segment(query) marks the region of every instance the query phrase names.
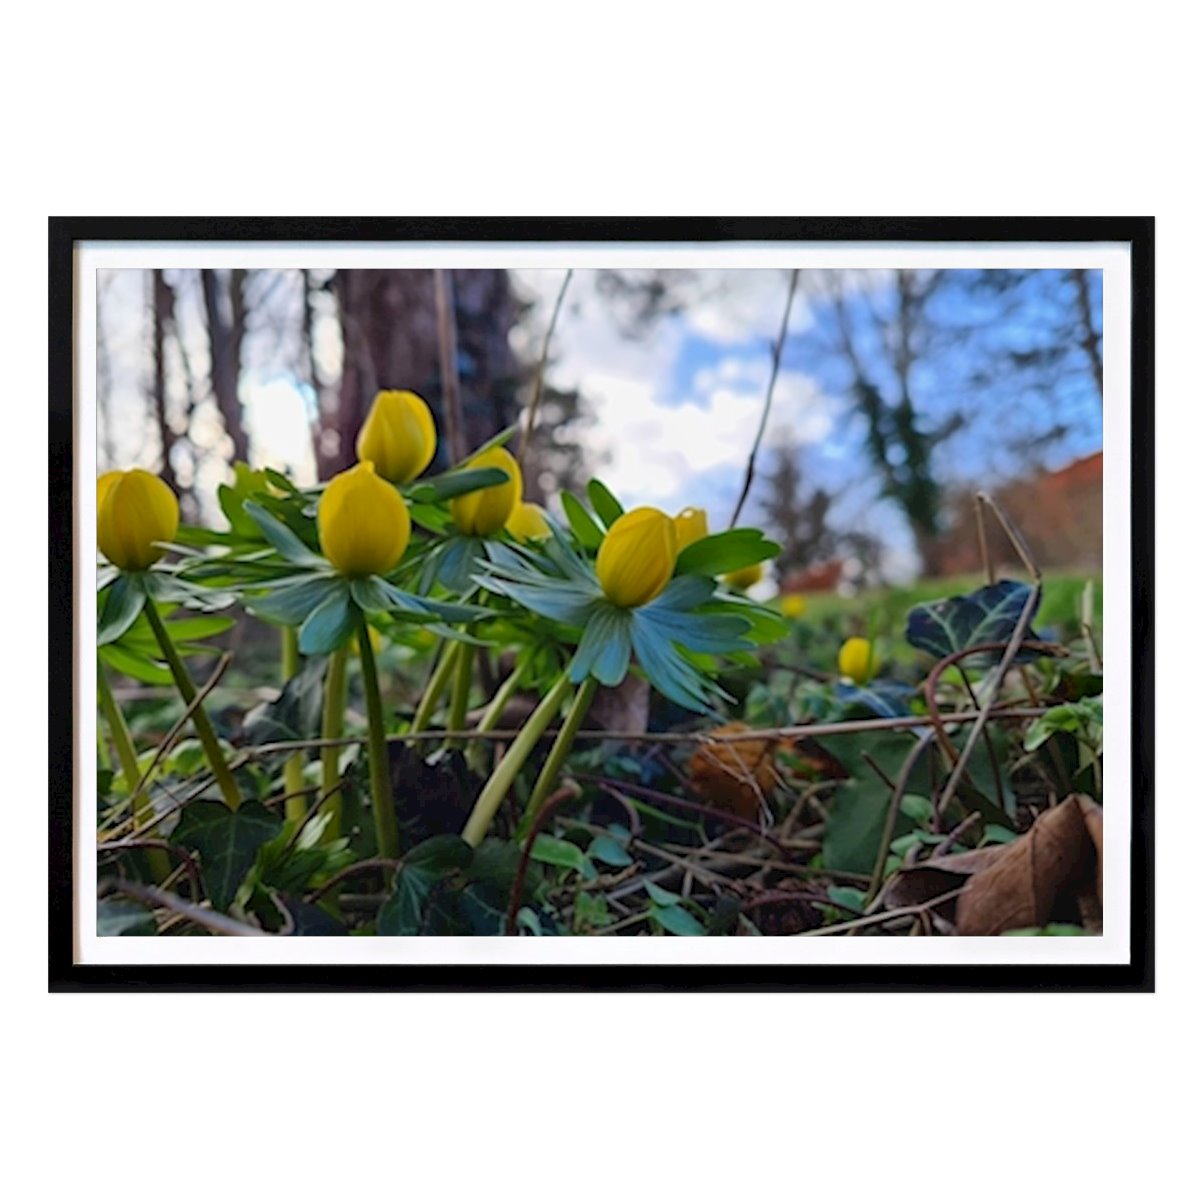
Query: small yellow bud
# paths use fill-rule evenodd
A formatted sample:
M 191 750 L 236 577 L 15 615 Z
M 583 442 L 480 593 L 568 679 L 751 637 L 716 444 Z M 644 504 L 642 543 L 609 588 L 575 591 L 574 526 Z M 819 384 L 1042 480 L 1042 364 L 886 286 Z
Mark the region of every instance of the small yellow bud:
M 371 461 L 362 461 L 357 466 L 335 476 L 326 487 L 318 505 L 317 516 L 318 535 L 323 553 L 339 572 L 351 579 L 389 572 L 402 557 L 410 539 L 411 523 L 405 502 L 393 486 L 379 477 Z
M 396 484 L 408 484 L 424 471 L 432 460 L 436 451 L 436 431 L 433 416 L 427 403 L 412 391 L 380 391 L 376 396 L 370 411 L 357 439 L 357 451 L 360 461 L 372 461 L 379 476 Z
M 675 516 L 674 521 L 677 538 L 678 551 L 682 552 L 686 547 L 707 536 L 709 532 L 706 511 L 700 508 L 688 507 Z
M 782 596 L 780 607 L 782 615 L 789 620 L 797 620 L 804 616 L 807 610 L 807 601 L 805 597 L 797 593 L 788 593 Z
M 164 555 L 165 551 L 154 543 L 173 541 L 179 525 L 179 504 L 171 488 L 157 476 L 140 469 L 107 472 L 97 480 L 97 538 L 100 549 L 110 562 L 122 570 L 143 571 Z
M 838 653 L 837 666 L 840 674 L 847 677 L 860 686 L 864 684 L 874 676 L 877 666 L 874 657 L 874 647 L 868 639 L 861 637 L 851 637 L 844 642 Z
M 637 607 L 645 604 L 661 593 L 673 575 L 677 553 L 676 523 L 663 512 L 651 507 L 640 507 L 625 513 L 610 527 L 600 547 L 596 562 L 597 575 L 605 594 L 614 604 L 624 607 Z
M 727 585 L 735 589 L 743 591 L 747 590 L 762 580 L 764 576 L 764 565 L 760 562 L 739 569 L 725 575 L 724 580 Z
M 544 540 L 552 534 L 543 509 L 538 505 L 528 502 L 519 502 L 513 510 L 505 526 L 508 532 L 519 541 L 526 542 Z
M 508 474 L 507 482 L 478 490 L 452 499 L 450 503 L 451 515 L 459 531 L 470 536 L 486 537 L 504 528 L 518 502 L 524 487 L 520 467 L 510 453 L 502 447 L 494 447 L 476 456 L 465 465 L 467 469 L 499 468 Z

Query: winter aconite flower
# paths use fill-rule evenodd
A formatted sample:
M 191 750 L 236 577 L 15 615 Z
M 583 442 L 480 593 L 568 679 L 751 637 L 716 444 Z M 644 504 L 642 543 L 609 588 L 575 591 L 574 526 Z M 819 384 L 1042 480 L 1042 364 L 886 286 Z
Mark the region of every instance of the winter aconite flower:
M 538 505 L 528 502 L 519 502 L 509 517 L 505 527 L 510 534 L 519 541 L 526 543 L 545 540 L 551 536 L 551 531 L 543 509 Z
M 322 495 L 317 512 L 318 535 L 324 555 L 340 573 L 350 578 L 361 578 L 390 571 L 400 559 L 408 545 L 411 531 L 410 518 L 404 501 L 394 487 L 379 477 L 372 462 L 364 461 L 331 479 Z
M 605 595 L 617 606 L 633 608 L 646 604 L 661 593 L 673 575 L 677 553 L 678 539 L 675 522 L 663 512 L 651 507 L 640 507 L 627 512 L 616 520 L 609 529 L 600 547 L 596 562 L 596 573 Z
M 839 673 L 861 686 L 871 679 L 875 673 L 876 666 L 872 644 L 868 639 L 861 637 L 851 637 L 844 642 L 838 653 L 837 665 Z
M 788 593 L 782 596 L 780 604 L 780 610 L 783 616 L 790 620 L 797 620 L 804 616 L 807 610 L 807 601 L 805 597 L 797 593 Z
M 421 474 L 433 459 L 436 449 L 436 431 L 431 409 L 421 397 L 410 391 L 379 391 L 356 441 L 359 460 L 372 462 L 378 475 L 396 484 L 407 484 Z
M 100 550 L 118 568 L 128 571 L 143 571 L 160 558 L 166 551 L 156 543 L 173 541 L 179 525 L 179 505 L 176 497 L 168 485 L 155 475 L 139 469 L 107 472 L 97 480 L 97 537 Z
M 469 536 L 487 537 L 504 528 L 518 503 L 523 489 L 523 482 L 520 467 L 508 451 L 497 446 L 478 454 L 466 465 L 468 469 L 498 468 L 508 474 L 507 482 L 480 489 L 455 498 L 450 503 L 451 515 L 459 531 Z
M 688 546 L 701 539 L 708 536 L 707 512 L 703 509 L 690 507 L 683 510 L 675 516 L 674 521 L 677 538 L 677 548 L 680 553 Z
M 764 576 L 764 565 L 760 562 L 739 569 L 729 573 L 724 576 L 725 583 L 732 588 L 742 591 L 747 590 L 762 580 Z

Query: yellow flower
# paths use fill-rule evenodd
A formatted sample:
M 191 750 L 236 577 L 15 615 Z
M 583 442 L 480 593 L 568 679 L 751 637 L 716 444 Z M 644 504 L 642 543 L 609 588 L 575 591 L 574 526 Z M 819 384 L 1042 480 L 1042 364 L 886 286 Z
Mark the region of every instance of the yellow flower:
M 744 591 L 760 582 L 764 576 L 764 565 L 760 562 L 729 573 L 724 576 L 724 580 L 730 587 Z
M 179 525 L 179 504 L 171 488 L 157 476 L 140 469 L 113 471 L 100 476 L 97 483 L 97 538 L 100 549 L 113 564 L 123 570 L 134 571 L 145 570 L 166 552 L 154 543 L 173 541 Z
M 370 411 L 357 439 L 357 452 L 360 460 L 373 462 L 378 475 L 394 483 L 407 484 L 423 472 L 432 460 L 436 450 L 436 432 L 433 416 L 427 403 L 412 391 L 380 391 L 376 396 Z
M 789 620 L 797 620 L 804 616 L 807 610 L 807 601 L 805 597 L 797 593 L 787 593 L 782 596 L 780 607 L 782 615 Z
M 840 674 L 847 677 L 860 686 L 864 684 L 874 676 L 877 666 L 874 657 L 873 645 L 868 639 L 861 637 L 851 637 L 845 641 L 838 653 L 837 666 Z
M 615 521 L 608 531 L 600 547 L 596 563 L 597 574 L 605 594 L 613 603 L 623 607 L 637 607 L 645 604 L 662 592 L 673 575 L 677 551 L 676 523 L 663 512 L 651 507 L 640 507 L 627 512 Z
M 356 578 L 388 572 L 400 560 L 409 542 L 411 523 L 405 502 L 393 486 L 379 477 L 371 461 L 365 461 L 333 478 L 325 488 L 317 509 L 318 535 L 323 552 L 336 569 L 347 577 Z
M 467 535 L 485 537 L 497 532 L 505 526 L 518 502 L 524 487 L 520 467 L 510 453 L 502 447 L 494 447 L 476 456 L 465 465 L 467 469 L 499 468 L 509 474 L 507 482 L 478 490 L 452 499 L 450 503 L 451 515 L 459 531 Z
M 543 509 L 538 505 L 528 502 L 519 502 L 513 510 L 505 526 L 508 532 L 519 541 L 526 542 L 544 540 L 550 536 L 551 531 Z
M 674 521 L 677 538 L 678 551 L 681 552 L 688 546 L 709 534 L 706 510 L 690 507 L 683 510 L 675 516 Z

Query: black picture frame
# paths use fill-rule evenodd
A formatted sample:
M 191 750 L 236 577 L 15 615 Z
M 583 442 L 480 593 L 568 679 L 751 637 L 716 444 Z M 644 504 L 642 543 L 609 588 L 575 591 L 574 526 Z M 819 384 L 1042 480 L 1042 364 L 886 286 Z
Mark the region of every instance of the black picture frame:
M 51 991 L 444 991 L 477 990 L 516 991 L 1151 991 L 1154 985 L 1153 792 L 1154 763 L 1153 492 L 1154 378 L 1154 219 L 1150 217 L 472 218 L 52 217 L 49 221 L 49 807 L 49 986 Z M 75 644 L 75 425 L 76 246 L 81 242 L 405 242 L 648 242 L 1119 243 L 1129 246 L 1131 270 L 1131 493 L 1129 497 L 1132 565 L 1132 778 L 1130 962 L 1116 965 L 578 965 L 120 965 L 85 965 L 75 962 L 74 802 L 76 782 L 75 709 L 80 697 Z

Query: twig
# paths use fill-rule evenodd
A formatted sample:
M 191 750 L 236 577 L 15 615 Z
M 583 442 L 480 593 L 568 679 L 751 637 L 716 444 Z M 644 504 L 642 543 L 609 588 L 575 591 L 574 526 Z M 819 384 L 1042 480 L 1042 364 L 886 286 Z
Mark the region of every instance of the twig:
M 525 456 L 531 438 L 542 393 L 545 368 L 547 364 L 551 341 L 567 289 L 573 275 L 573 268 L 568 268 L 557 296 L 546 331 L 541 354 L 534 381 L 533 389 L 516 457 L 519 465 L 524 466 Z
M 520 905 L 520 900 L 533 847 L 538 836 L 555 810 L 564 800 L 580 796 L 580 790 L 576 784 L 569 782 L 546 799 L 536 817 L 525 840 L 521 858 L 515 875 L 506 916 L 505 929 L 506 936 L 514 936 L 516 932 L 516 920 Z
M 145 886 L 128 881 L 119 881 L 116 886 L 119 891 L 133 898 L 160 908 L 164 908 L 218 934 L 226 936 L 272 936 L 263 930 L 236 920 L 223 914 L 188 903 L 176 896 L 154 887 Z
M 881 885 L 901 802 L 910 777 L 921 755 L 928 747 L 934 736 L 934 732 L 931 728 L 920 735 L 903 762 L 894 785 L 878 851 L 867 894 L 867 903 L 873 899 Z
M 954 891 L 940 895 L 922 904 L 890 910 L 886 912 L 860 918 L 846 923 L 805 931 L 794 936 L 824 936 L 837 934 L 887 922 L 893 919 L 911 915 L 918 916 L 923 913 L 961 895 L 965 888 L 961 888 Z
M 98 848 L 98 853 L 115 853 L 128 850 L 143 849 L 161 850 L 176 855 L 181 861 L 181 865 L 188 876 L 193 901 L 199 901 L 203 893 L 197 866 L 190 852 L 185 848 L 163 839 L 151 838 L 136 838 L 101 844 Z
M 730 528 L 735 528 L 754 481 L 756 459 L 764 436 L 768 420 L 794 298 L 798 283 L 799 269 L 792 269 L 784 312 L 779 333 L 773 348 L 771 369 L 763 408 L 757 433 L 748 458 L 744 483 L 730 522 Z
M 349 865 L 337 873 L 307 897 L 307 902 L 313 904 L 348 877 L 366 870 L 378 868 L 385 871 L 398 869 L 401 864 L 398 860 L 380 857 L 376 857 L 360 861 Z

